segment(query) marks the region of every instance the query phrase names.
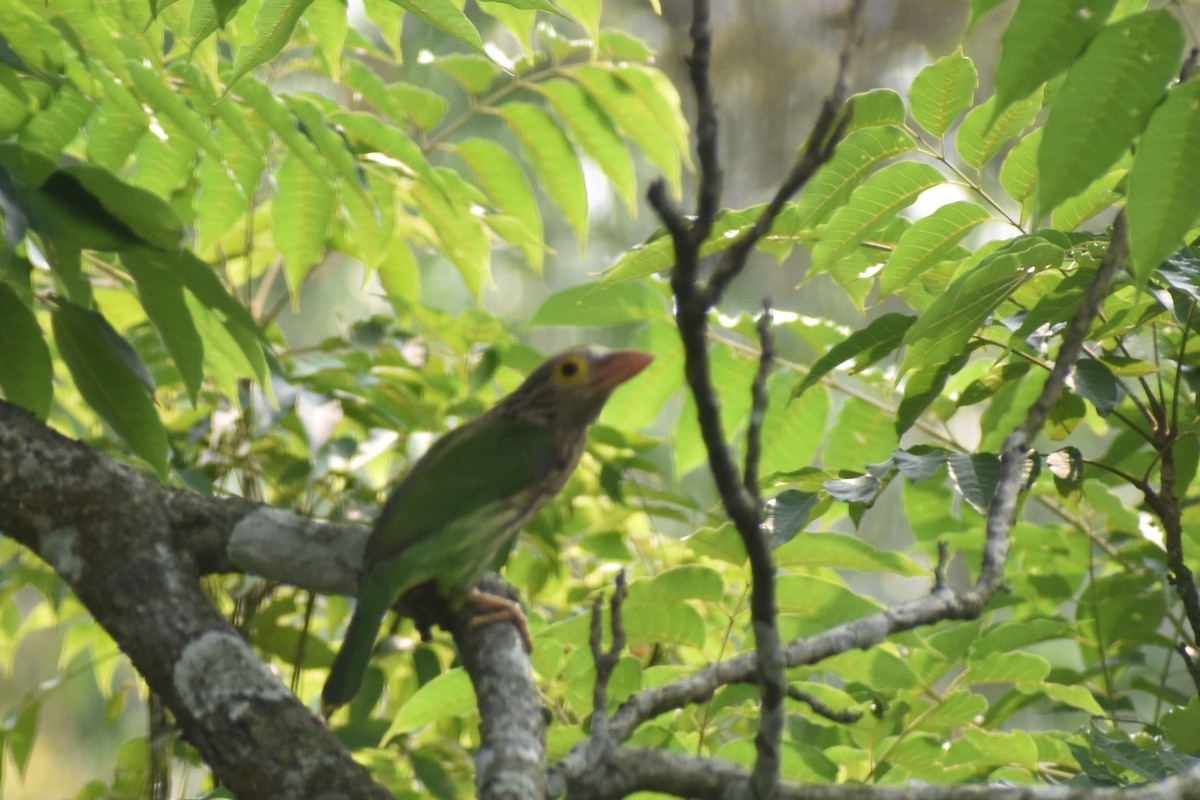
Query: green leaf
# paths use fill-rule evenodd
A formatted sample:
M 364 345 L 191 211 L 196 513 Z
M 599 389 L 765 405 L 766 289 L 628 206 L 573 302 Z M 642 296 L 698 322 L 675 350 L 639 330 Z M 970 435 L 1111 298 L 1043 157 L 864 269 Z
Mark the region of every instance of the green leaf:
M 971 30 L 980 19 L 997 6 L 1004 4 L 1008 0 L 970 0 L 970 12 L 967 30 Z
M 1076 362 L 1073 377 L 1073 383 L 1076 390 L 1084 399 L 1088 400 L 1103 418 L 1114 410 L 1119 403 L 1122 396 L 1121 387 L 1110 369 L 1102 362 L 1089 358 L 1081 358 Z
M 911 161 L 894 164 L 879 171 L 854 190 L 848 203 L 833 215 L 813 251 L 810 272 L 828 271 L 842 258 L 852 253 L 862 240 L 886 226 L 899 210 L 912 204 L 921 193 L 945 181 L 938 169 L 926 164 Z
M 1152 110 L 1164 95 L 1166 84 L 1178 68 L 1184 38 L 1178 22 L 1166 10 L 1156 10 L 1130 16 L 1103 30 L 1071 68 L 1051 105 L 1039 151 L 1039 201 L 1042 211 L 1050 211 L 1065 199 L 1084 190 L 1092 181 L 1104 174 L 1123 153 L 1148 122 Z
M 901 374 L 911 369 L 941 364 L 961 352 L 984 319 L 1027 278 L 1032 270 L 1061 263 L 1063 256 L 1062 248 L 1035 237 L 1016 239 L 1005 248 L 990 255 L 968 272 L 955 279 L 945 292 L 936 299 L 909 330 L 906 336 L 907 352 L 901 367 Z
M 481 219 L 469 211 L 473 198 L 467 196 L 465 190 L 467 186 L 455 173 L 440 168 L 439 175 L 447 191 L 438 191 L 423 182 L 413 188 L 413 197 L 423 219 L 430 224 L 437 235 L 442 250 L 461 276 L 467 289 L 478 299 L 485 283 L 491 281 L 490 268 L 491 249 L 487 233 Z
M 914 149 L 915 145 L 911 137 L 898 127 L 873 127 L 851 133 L 838 144 L 832 159 L 820 168 L 806 186 L 797 202 L 797 212 L 804 226 L 811 228 L 823 221 L 848 199 L 853 190 L 862 184 L 867 174 L 881 162 Z
M 1082 710 L 1098 718 L 1103 717 L 1106 713 L 1096 700 L 1091 691 L 1085 686 L 1059 684 L 1039 680 L 1026 683 L 1019 680 L 1014 688 L 1026 694 L 1042 693 L 1052 701 Z
M 203 342 L 185 301 L 183 285 L 179 275 L 171 271 L 171 264 L 155 257 L 155 253 L 135 248 L 122 255 L 122 262 L 134 278 L 143 308 L 158 331 L 179 372 L 194 407 L 204 375 L 203 363 L 204 353 Z
M 575 233 L 582 247 L 586 243 L 587 225 L 587 195 L 581 165 L 573 147 L 562 130 L 545 111 L 534 105 L 526 103 L 508 103 L 497 110 L 520 141 L 542 187 L 558 207 Z
M 782 567 L 797 566 L 807 568 L 825 567 L 866 572 L 886 572 L 908 577 L 926 576 L 930 573 L 903 553 L 879 550 L 856 536 L 827 532 L 801 534 L 774 551 L 775 564 Z
M 139 237 L 128 225 L 114 214 L 74 176 L 55 167 L 54 163 L 37 152 L 9 143 L 0 143 L 0 191 L 21 213 L 12 215 L 14 228 L 21 215 L 27 224 L 42 236 L 76 249 L 120 250 L 139 242 Z
M 861 595 L 838 583 L 815 576 L 803 575 L 781 575 L 776 579 L 777 603 L 781 613 L 796 614 L 806 619 L 817 621 L 823 626 L 831 625 L 867 616 L 879 610 L 880 605 L 868 597 Z
M 974 724 L 976 720 L 981 719 L 988 709 L 988 700 L 983 696 L 965 689 L 954 689 L 938 698 L 929 708 L 918 715 L 914 721 L 914 730 L 936 733 L 946 733 L 953 729 Z
M 334 173 L 342 179 L 341 185 L 362 195 L 364 191 L 364 174 L 346 138 L 335 132 L 328 122 L 334 110 L 332 104 L 322 103 L 310 98 L 297 95 L 289 95 L 284 98 L 284 103 L 300 122 L 304 134 L 315 144 L 327 163 L 333 167 Z
M 828 430 L 821 456 L 825 469 L 860 469 L 865 464 L 886 461 L 898 443 L 893 427 L 893 415 L 880 410 L 876 404 L 857 397 L 849 397 L 837 414 L 836 421 Z
M 589 38 L 593 41 L 598 40 L 600 33 L 601 0 L 556 0 L 556 4 L 571 17 L 577 21 L 587 32 Z
M 954 374 L 964 366 L 970 354 L 970 348 L 951 354 L 949 360 L 943 363 L 931 363 L 918 366 L 908 378 L 904 386 L 904 396 L 897 410 L 895 428 L 897 434 L 901 435 L 911 427 L 917 419 L 933 401 L 939 397 L 950 375 Z
M 1118 196 L 1117 188 L 1126 176 L 1126 169 L 1116 169 L 1094 181 L 1082 192 L 1063 201 L 1055 208 L 1051 215 L 1051 224 L 1053 228 L 1062 231 L 1073 231 L 1089 220 L 1112 207 Z
M 186 249 L 174 254 L 174 266 L 188 291 L 202 304 L 214 313 L 244 356 L 245 361 L 260 384 L 266 384 L 268 371 L 261 335 L 257 324 L 246 308 L 225 289 L 212 267 Z M 211 341 L 211 336 L 205 335 L 205 341 Z
M 987 514 L 994 496 L 1000 473 L 1000 457 L 993 453 L 983 453 L 963 454 L 953 453 L 946 457 L 950 475 L 956 489 L 969 504 L 982 515 Z
M 637 192 L 636 177 L 629 152 L 615 130 L 612 121 L 599 103 L 580 85 L 564 79 L 554 79 L 538 85 L 539 90 L 547 97 L 552 108 L 565 123 L 572 137 L 591 160 L 597 164 L 612 183 L 631 215 L 637 210 Z
M 555 294 L 545 300 L 527 323 L 529 327 L 555 326 L 585 326 L 598 327 L 663 318 L 667 316 L 666 302 L 662 295 L 644 282 L 627 282 L 606 287 L 601 281 L 576 285 Z
M 892 460 L 899 472 L 909 481 L 914 483 L 927 479 L 937 473 L 946 462 L 948 452 L 942 449 L 925 445 L 918 445 L 907 450 L 901 449 L 894 450 L 892 454 Z
M 1000 167 L 1000 184 L 1011 198 L 1021 203 L 1021 215 L 1023 219 L 1030 211 L 1027 206 L 1038 186 L 1038 150 L 1042 144 L 1042 128 L 1038 128 L 1023 139 L 1008 153 Z
M 385 745 L 397 735 L 411 732 L 430 723 L 451 717 L 462 717 L 470 715 L 475 711 L 477 703 L 473 686 L 468 675 L 464 669 L 459 668 L 440 674 L 416 690 L 400 707 L 380 744 Z
M 24 706 L 10 723 L 7 719 L 6 726 L 7 751 L 23 780 L 34 748 L 41 707 L 40 702 L 28 702 Z
M 880 477 L 874 474 L 868 473 L 856 477 L 848 478 L 827 480 L 823 487 L 834 500 L 847 503 L 870 504 L 874 501 L 883 487 Z
M 1200 160 L 1194 157 L 1200 150 L 1200 80 L 1194 79 L 1170 88 L 1164 103 L 1156 109 L 1142 136 L 1128 176 L 1128 196 L 1126 205 L 1129 227 L 1129 243 L 1138 285 L 1143 286 L 1155 268 L 1182 245 L 1185 233 L 1195 225 L 1200 214 Z
M 1067 447 L 1049 454 L 1045 458 L 1046 465 L 1053 477 L 1058 492 L 1064 496 L 1068 496 L 1076 492 L 1081 488 L 1083 473 L 1083 460 L 1082 455 L 1076 447 Z
M 298 22 L 313 0 L 264 0 L 258 8 L 254 21 L 256 37 L 252 44 L 238 48 L 228 83 L 232 85 L 249 71 L 276 58 L 288 42 Z
M 892 89 L 875 89 L 850 96 L 847 101 L 850 111 L 850 115 L 844 135 L 866 128 L 882 126 L 894 126 L 898 128 L 904 125 L 906 117 L 904 99 Z
M 769 406 L 763 423 L 762 436 L 763 447 L 759 473 L 765 477 L 777 472 L 790 471 L 812 463 L 827 423 L 830 404 L 828 394 L 823 390 L 807 392 L 803 397 L 792 399 L 789 378 L 779 373 L 768 382 Z
M 991 98 L 967 114 L 956 135 L 955 143 L 957 151 L 964 162 L 976 168 L 981 168 L 993 158 L 1006 143 L 1018 135 L 1034 121 L 1042 106 L 1042 92 L 1038 91 L 1023 100 L 1009 105 L 1004 111 L 997 114 L 993 113 L 995 99 Z
M 720 573 L 713 568 L 695 564 L 674 567 L 658 573 L 651 577 L 638 579 L 630 583 L 628 591 L 628 602 L 632 604 L 675 604 L 691 599 L 707 601 L 717 601 L 721 599 L 724 589 L 724 583 Z
M 1015 651 L 1033 644 L 1064 638 L 1071 638 L 1072 627 L 1062 619 L 1035 619 L 1003 622 L 989 629 L 970 646 L 971 661 L 983 661 L 993 655 Z
M 467 92 L 477 96 L 483 94 L 492 84 L 501 73 L 495 63 L 481 55 L 453 53 L 439 57 L 433 63 L 460 83 Z
M 360 150 L 372 151 L 364 154 L 365 160 L 379 162 L 391 167 L 407 177 L 421 177 L 436 183 L 436 175 L 418 144 L 401 130 L 372 115 L 359 112 L 338 112 L 332 116 L 335 124 L 340 125 L 352 139 L 357 141 Z
M 1015 384 L 1023 378 L 1030 372 L 1031 366 L 1028 361 L 1020 360 L 1004 362 L 991 369 L 981 377 L 973 381 L 959 394 L 956 405 L 960 408 L 976 404 L 992 398 L 996 393 Z
M 955 52 L 922 69 L 914 79 L 909 92 L 912 118 L 923 128 L 936 137 L 941 137 L 950 128 L 957 116 L 971 106 L 975 89 L 978 84 L 978 75 L 973 63 L 964 55 L 961 46 Z
M 1010 683 L 1018 681 L 1038 681 L 1044 679 L 1050 672 L 1050 664 L 1042 657 L 1026 652 L 990 653 L 986 658 L 972 659 L 967 673 L 962 677 L 962 681 L 969 684 L 990 683 Z
M 286 278 L 294 303 L 299 303 L 299 289 L 309 272 L 324 256 L 325 244 L 334 210 L 334 197 L 327 182 L 312 172 L 294 152 L 289 151 L 276 173 L 277 193 L 272 202 L 273 236 L 276 245 L 282 253 Z
M 280 99 L 274 96 L 266 86 L 253 78 L 242 80 L 237 89 L 242 98 L 271 129 L 287 147 L 290 154 L 301 160 L 314 176 L 324 179 L 326 175 L 325 164 L 314 144 L 300 132 L 297 121 Z M 332 188 L 328 187 L 326 191 L 332 195 Z
M 478 31 L 459 7 L 451 0 L 390 0 L 427 24 L 452 36 L 481 54 L 485 54 L 483 43 Z
M 1031 94 L 1042 84 L 1073 64 L 1090 41 L 1103 27 L 1117 0 L 1023 0 L 1005 29 L 1001 42 L 1001 52 L 996 68 L 996 114 L 1002 112 L 1012 103 Z
M 166 433 L 155 409 L 153 397 L 139 372 L 145 370 L 136 354 L 100 314 L 60 299 L 51 319 L 52 329 L 59 352 L 84 399 L 130 446 L 135 453 L 147 461 L 164 479 L 167 473 L 168 445 Z
M 316 41 L 331 78 L 339 81 L 343 68 L 343 54 L 349 29 L 348 14 L 348 4 L 339 0 L 323 0 L 312 5 L 308 12 L 307 25 L 307 32 Z
M 844 341 L 837 343 L 811 365 L 806 376 L 797 385 L 791 394 L 797 398 L 827 374 L 842 364 L 853 359 L 855 370 L 861 370 L 893 352 L 900 346 L 908 329 L 917 317 L 896 312 L 889 312 L 871 321 L 867 326 L 852 333 Z
M 620 64 L 615 69 L 616 75 L 631 88 L 651 111 L 658 123 L 657 130 L 658 135 L 667 135 L 674 143 L 674 149 L 683 159 L 685 164 L 689 163 L 690 132 L 687 120 L 683 113 L 681 101 L 673 83 L 664 73 L 659 70 L 643 64 Z
M 453 145 L 459 154 L 471 167 L 485 191 L 501 212 L 517 220 L 540 242 L 543 236 L 542 220 L 532 188 L 522 168 L 509 150 L 490 140 L 474 138 Z M 545 252 L 541 247 L 527 246 L 522 248 L 530 268 L 540 274 Z
M 1054 441 L 1061 441 L 1069 436 L 1084 418 L 1087 413 L 1087 405 L 1079 396 L 1071 392 L 1064 392 L 1050 411 L 1050 416 L 1046 417 L 1046 424 L 1042 431 L 1045 438 Z
M 128 67 L 134 84 L 139 93 L 149 101 L 148 105 L 156 112 L 164 115 L 171 120 L 196 147 L 219 156 L 207 119 L 202 116 L 186 102 L 183 95 L 169 87 L 160 72 L 137 62 L 130 61 Z
M 0 351 L 5 354 L 0 360 L 0 388 L 8 401 L 26 408 L 45 421 L 50 411 L 53 393 L 53 371 L 50 353 L 41 329 L 32 310 L 23 303 L 17 294 L 7 283 L 0 281 Z
M 20 130 L 17 141 L 22 145 L 49 156 L 57 156 L 78 134 L 83 129 L 96 107 L 94 103 L 71 84 L 64 84 L 54 96 L 49 107 L 34 115 Z
M 763 529 L 769 533 L 769 546 L 776 548 L 790 541 L 807 523 L 812 513 L 818 506 L 821 499 L 818 492 L 805 492 L 789 489 L 770 499 L 767 508 L 768 519 Z
M 662 228 L 653 234 L 648 242 L 628 250 L 605 275 L 604 283 L 611 285 L 625 281 L 640 279 L 668 269 L 672 266 L 674 258 L 673 242 Z M 706 257 L 727 249 L 762 215 L 765 205 L 758 205 L 749 208 L 720 212 L 714 221 L 712 230 L 700 249 L 700 256 Z
M 942 260 L 950 258 L 959 242 L 978 225 L 991 219 L 991 215 L 981 206 L 968 202 L 960 201 L 946 204 L 918 220 L 902 234 L 895 246 L 880 279 L 880 295 L 886 295 L 904 287 L 930 267 Z
M 628 603 L 624 606 L 625 614 L 625 628 L 630 647 L 670 645 L 703 648 L 707 636 L 707 628 L 702 617 L 691 604 L 679 602 L 671 604 L 653 603 Z
M 676 194 L 680 191 L 681 173 L 681 157 L 671 138 L 663 135 L 657 116 L 645 99 L 611 69 L 584 66 L 571 71 L 568 75 L 586 88 L 590 97 L 602 107 L 624 136 L 636 143 L 650 161 L 661 171 Z

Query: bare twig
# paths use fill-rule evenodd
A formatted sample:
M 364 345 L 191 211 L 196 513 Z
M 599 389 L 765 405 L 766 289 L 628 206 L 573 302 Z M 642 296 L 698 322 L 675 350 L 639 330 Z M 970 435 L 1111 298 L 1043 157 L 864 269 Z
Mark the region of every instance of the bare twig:
M 596 675 L 593 691 L 593 712 L 591 737 L 598 747 L 609 748 L 616 744 L 608 735 L 607 691 L 609 682 L 626 644 L 622 615 L 622 605 L 627 592 L 625 571 L 621 570 L 616 577 L 614 593 L 610 601 L 610 622 L 612 637 L 609 649 L 605 651 L 602 646 L 602 596 L 598 595 L 593 603 L 589 643 L 596 669 Z
M 851 28 L 840 58 L 837 79 L 802 153 L 761 217 L 724 255 L 706 286 L 698 283 L 700 247 L 709 235 L 719 206 L 722 178 L 718 157 L 716 107 L 710 84 L 711 38 L 708 0 L 694 0 L 690 33 L 694 49 L 688 60 L 690 79 L 697 99 L 697 148 L 700 167 L 696 219 L 690 225 L 670 201 L 661 180 L 652 185 L 648 197 L 671 236 L 676 256 L 670 280 L 676 301 L 676 319 L 685 353 L 685 376 L 696 403 L 700 429 L 712 473 L 726 511 L 742 539 L 752 572 L 751 617 L 757 654 L 756 677 L 762 696 L 756 744 L 756 761 L 752 783 L 753 796 L 764 800 L 773 796 L 779 775 L 779 744 L 784 724 L 784 668 L 777 628 L 772 558 L 761 530 L 762 510 L 757 484 L 761 421 L 766 408 L 765 378 L 770 364 L 769 315 L 765 313 L 760 332 L 764 345 L 758 376 L 752 389 L 754 412 L 747 448 L 747 461 L 740 481 L 733 452 L 725 440 L 707 354 L 707 314 L 720 299 L 730 282 L 741 272 L 756 243 L 768 231 L 784 205 L 832 155 L 844 127 L 844 105 L 851 59 L 860 39 L 861 0 L 851 2 Z
M 787 688 L 787 694 L 789 698 L 807 704 L 814 713 L 831 721 L 843 724 L 852 724 L 858 721 L 862 716 L 862 712 L 850 709 L 846 710 L 837 710 L 827 705 L 809 693 L 790 685 Z
M 758 469 L 761 458 L 761 432 L 769 401 L 767 387 L 767 382 L 774 359 L 774 345 L 771 333 L 771 319 L 770 301 L 765 299 L 763 303 L 763 311 L 757 323 L 757 330 L 760 342 L 760 352 L 758 369 L 751 388 L 752 402 L 749 422 L 746 438 L 746 450 L 743 483 L 747 492 L 761 505 L 761 500 L 758 487 Z

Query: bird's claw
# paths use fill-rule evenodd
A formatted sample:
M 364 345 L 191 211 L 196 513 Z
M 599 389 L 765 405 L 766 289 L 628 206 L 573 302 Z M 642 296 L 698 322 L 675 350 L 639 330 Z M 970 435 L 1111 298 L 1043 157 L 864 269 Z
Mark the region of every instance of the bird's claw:
M 511 621 L 516 627 L 521 637 L 525 653 L 531 653 L 533 648 L 532 641 L 525 616 L 519 604 L 506 598 L 476 589 L 472 589 L 466 600 L 487 612 L 473 617 L 469 623 L 469 628 L 474 629 L 500 621 Z

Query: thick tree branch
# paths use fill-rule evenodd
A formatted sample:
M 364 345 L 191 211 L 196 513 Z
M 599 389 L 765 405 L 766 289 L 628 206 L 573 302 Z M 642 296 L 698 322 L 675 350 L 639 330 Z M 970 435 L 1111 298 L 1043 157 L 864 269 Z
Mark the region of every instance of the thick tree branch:
M 0 531 L 39 554 L 63 577 L 173 713 L 187 739 L 195 745 L 219 779 L 242 797 L 293 798 L 340 792 L 360 798 L 389 796 L 295 697 L 273 677 L 243 639 L 222 618 L 199 587 L 200 575 L 241 572 L 323 593 L 354 594 L 358 566 L 368 533 L 365 528 L 316 522 L 293 513 L 237 499 L 213 499 L 169 488 L 47 428 L 26 411 L 0 400 Z M 475 686 L 481 714 L 481 746 L 476 758 L 481 798 L 539 798 L 544 796 L 544 725 L 527 657 L 513 625 L 469 626 L 470 609 L 446 620 Z M 502 581 L 487 577 L 489 591 L 503 593 Z
M 638 791 L 654 791 L 701 800 L 723 800 L 750 796 L 751 776 L 747 771 L 726 761 L 663 750 L 622 748 L 612 754 L 604 764 L 597 764 L 594 773 L 581 776 L 569 793 L 593 800 L 614 800 Z M 1023 786 L 980 784 L 940 786 L 917 782 L 904 786 L 873 786 L 858 784 L 820 785 L 779 782 L 775 797 L 779 800 L 1195 800 L 1200 797 L 1200 768 L 1193 769 L 1157 784 L 1128 788 L 1107 788 L 1053 785 Z
M 318 721 L 278 680 L 209 602 L 200 587 L 197 551 L 177 548 L 183 533 L 175 528 L 175 513 L 183 506 L 193 515 L 201 506 L 184 502 L 150 479 L 46 428 L 29 413 L 0 401 L 0 526 L 0 530 L 46 559 L 125 652 L 148 684 L 171 710 L 186 739 L 198 749 L 219 779 L 241 798 L 296 798 L 338 793 L 364 798 L 389 796 Z M 237 505 L 213 503 L 216 517 Z

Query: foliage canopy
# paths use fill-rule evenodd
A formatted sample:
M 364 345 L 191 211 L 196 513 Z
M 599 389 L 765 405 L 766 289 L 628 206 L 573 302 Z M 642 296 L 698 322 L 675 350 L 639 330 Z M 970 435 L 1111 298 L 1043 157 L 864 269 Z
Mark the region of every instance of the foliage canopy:
M 690 161 L 681 99 L 647 45 L 629 31 L 600 27 L 600 0 L 361 0 L 213 0 L 18 0 L 0 4 L 0 198 L 6 248 L 0 276 L 0 395 L 92 446 L 205 495 L 235 494 L 331 520 L 369 521 L 389 484 L 429 438 L 478 413 L 540 361 L 529 337 L 602 338 L 655 353 L 655 365 L 609 403 L 580 470 L 511 554 L 504 573 L 527 601 L 536 645 L 531 658 L 549 711 L 548 758 L 560 759 L 588 735 L 595 672 L 584 611 L 623 566 L 631 575 L 624 617 L 629 647 L 610 677 L 609 705 L 749 649 L 746 552 L 712 498 L 692 397 L 681 397 L 683 360 L 663 271 L 672 266 L 672 240 L 660 231 L 594 278 L 548 294 L 524 323 L 489 308 L 493 285 L 541 276 L 568 237 L 586 247 L 595 195 L 609 192 L 634 213 L 644 180 L 660 174 L 681 195 Z M 769 505 L 782 638 L 808 637 L 926 591 L 946 545 L 952 581 L 977 569 L 1003 441 L 1040 390 L 1065 330 L 1110 242 L 1114 212 L 1128 219 L 1130 261 L 1106 296 L 1070 383 L 1035 448 L 1007 569 L 1007 590 L 979 620 L 938 624 L 793 670 L 782 776 L 800 782 L 1006 781 L 1125 785 L 1174 775 L 1200 754 L 1200 676 L 1193 661 L 1200 620 L 1187 563 L 1200 546 L 1197 508 L 1200 259 L 1187 248 L 1200 236 L 1200 85 L 1184 68 L 1185 29 L 1175 11 L 1132 0 L 1022 0 L 1006 27 L 993 80 L 960 48 L 917 72 L 906 94 L 882 88 L 855 94 L 839 148 L 760 241 L 758 269 L 807 258 L 806 284 L 837 290 L 857 317 L 830 320 L 798 298 L 777 297 L 780 360 L 769 382 L 760 476 Z M 475 697 L 448 641 L 421 644 L 401 621 L 363 691 L 333 728 L 398 796 L 471 794 Z M 116 647 L 48 566 L 7 538 L 0 541 L 0 660 L 10 676 L 16 651 L 39 629 L 68 625 L 57 659 L 74 681 L 93 680 L 114 721 L 135 687 L 117 668 Z M 232 575 L 211 581 L 211 595 L 304 701 L 315 703 L 350 601 Z M 756 688 L 735 683 L 702 703 L 640 725 L 631 743 L 752 763 Z M 731 306 L 719 320 L 710 355 L 728 434 L 745 431 L 758 352 L 753 319 Z M 5 700 L 0 740 L 19 780 L 48 734 L 35 735 L 50 685 Z M 83 787 L 79 797 L 134 797 L 153 759 L 140 738 L 122 749 L 114 782 Z M 725 251 L 763 210 L 725 209 L 701 251 Z M 997 2 L 972 0 L 970 25 L 985 24 Z M 170 758 L 196 762 L 196 753 L 176 742 Z M 336 299 L 345 275 L 359 299 Z

